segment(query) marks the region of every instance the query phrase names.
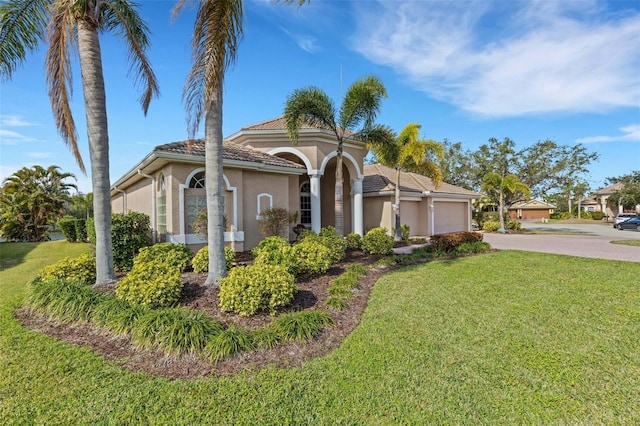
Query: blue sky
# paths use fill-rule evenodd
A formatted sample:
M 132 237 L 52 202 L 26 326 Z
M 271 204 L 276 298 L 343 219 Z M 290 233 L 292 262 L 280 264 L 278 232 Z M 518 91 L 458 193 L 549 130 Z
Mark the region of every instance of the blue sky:
M 371 73 L 381 78 L 388 90 L 378 121 L 399 131 L 409 122 L 421 123 L 423 138 L 459 142 L 472 151 L 492 137 L 513 139 L 519 149 L 548 138 L 564 145 L 583 143 L 589 150 L 600 153 L 600 161 L 593 164 L 587 179 L 593 190 L 603 186 L 605 178 L 640 170 L 640 1 L 416 1 L 314 1 L 299 8 L 269 1 L 245 1 L 245 31 L 237 62 L 227 73 L 224 92 L 224 136 L 232 135 L 242 127 L 281 115 L 287 95 L 297 88 L 314 85 L 326 91 L 337 103 L 348 84 Z M 190 66 L 190 41 L 193 11 L 187 11 L 171 22 L 172 1 L 141 1 L 140 11 L 153 33 L 150 60 L 160 83 L 161 97 L 153 101 L 147 116 L 143 115 L 119 40 L 107 34 L 101 38 L 105 72 L 110 139 L 111 178 L 112 183 L 150 152 L 153 146 L 186 139 L 186 120 L 180 93 Z M 82 174 L 56 131 L 47 94 L 42 49 L 29 56 L 10 82 L 0 82 L 0 176 L 2 180 L 23 166 L 55 164 L 77 176 L 80 191 L 91 192 L 90 177 Z M 80 74 L 77 64 L 74 69 L 74 93 L 72 105 L 85 164 L 89 163 Z

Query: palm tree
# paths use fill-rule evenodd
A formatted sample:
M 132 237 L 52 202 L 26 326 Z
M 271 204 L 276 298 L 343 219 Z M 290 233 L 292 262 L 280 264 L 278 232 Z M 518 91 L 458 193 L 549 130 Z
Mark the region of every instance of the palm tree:
M 409 123 L 396 138 L 382 135 L 369 142 L 374 154 L 381 164 L 396 170 L 395 193 L 395 202 L 394 206 L 395 216 L 395 241 L 401 241 L 400 188 L 400 171 L 418 173 L 430 177 L 437 188 L 442 183 L 442 172 L 436 163 L 431 159 L 434 154 L 439 162 L 444 154 L 444 148 L 436 141 L 419 139 L 419 130 L 421 126 L 415 123 Z
M 530 198 L 530 190 L 528 186 L 520 181 L 518 177 L 512 174 L 504 176 L 494 172 L 489 172 L 484 176 L 482 184 L 482 189 L 493 202 L 497 201 L 500 221 L 500 233 L 506 233 L 504 220 L 505 208 L 505 196 L 508 195 L 514 199 L 519 198 Z
M 127 49 L 132 69 L 143 86 L 143 91 L 140 101 L 145 115 L 152 97 L 159 95 L 155 76 L 146 57 L 145 50 L 149 45 L 148 28 L 138 15 L 135 4 L 128 0 L 7 0 L 0 5 L 0 76 L 10 78 L 18 65 L 24 61 L 27 51 L 35 50 L 41 40 L 49 44 L 45 59 L 49 95 L 58 132 L 71 150 L 81 170 L 86 171 L 78 148 L 76 128 L 69 104 L 72 81 L 70 54 L 74 46 L 79 54 L 90 156 L 96 238 L 96 259 L 97 275 L 96 284 L 115 282 L 111 236 L 111 217 L 109 163 L 109 146 L 105 92 L 100 44 L 98 35 L 99 31 L 113 31 L 122 36 Z
M 194 138 L 203 117 L 205 134 L 205 182 L 208 216 L 207 228 L 209 253 L 209 270 L 205 285 L 210 286 L 217 286 L 220 279 L 227 275 L 224 256 L 224 208 L 222 143 L 223 98 L 222 93 L 224 75 L 229 66 L 237 59 L 238 45 L 243 33 L 243 2 L 239 0 L 200 0 L 198 4 L 192 41 L 192 67 L 186 81 L 183 98 L 186 104 L 189 137 Z M 173 12 L 175 18 L 189 2 L 193 4 L 193 0 L 179 0 Z M 285 0 L 285 3 L 297 2 L 302 5 L 306 0 Z
M 380 130 L 374 123 L 380 108 L 382 99 L 387 97 L 386 89 L 380 80 L 374 76 L 368 76 L 353 83 L 348 89 L 341 104 L 339 113 L 335 108 L 334 104 L 325 92 L 315 86 L 295 90 L 286 100 L 284 115 L 288 134 L 293 144 L 297 144 L 299 128 L 302 124 L 306 124 L 331 131 L 337 140 L 335 182 L 335 227 L 338 235 L 344 235 L 343 180 L 343 144 L 346 139 L 364 139 Z
M 69 178 L 76 179 L 72 173 L 61 173 L 58 166 L 52 165 L 47 168 L 37 165 L 31 168 L 23 168 L 6 178 L 0 191 L 0 230 L 7 239 L 13 240 L 42 241 L 46 239 L 48 226 L 65 215 L 65 204 L 70 200 L 69 189 L 77 189 L 75 184 L 64 182 Z

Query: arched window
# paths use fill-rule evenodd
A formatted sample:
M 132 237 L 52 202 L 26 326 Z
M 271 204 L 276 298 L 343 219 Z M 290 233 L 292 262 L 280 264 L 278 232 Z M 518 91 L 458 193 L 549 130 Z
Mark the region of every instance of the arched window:
M 311 197 L 310 186 L 309 182 L 306 182 L 301 185 L 300 190 L 300 223 L 304 224 L 305 226 L 310 227 L 311 225 Z
M 205 175 L 204 171 L 202 171 L 197 173 L 193 176 L 189 182 L 188 187 L 189 188 L 205 188 Z

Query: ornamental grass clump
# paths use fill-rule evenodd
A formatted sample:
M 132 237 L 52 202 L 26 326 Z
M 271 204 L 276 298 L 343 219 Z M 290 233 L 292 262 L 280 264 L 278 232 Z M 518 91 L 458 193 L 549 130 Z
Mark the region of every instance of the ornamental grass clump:
M 179 268 L 180 272 L 184 272 L 189 265 L 193 256 L 191 252 L 185 244 L 175 244 L 166 242 L 168 243 L 160 243 L 150 246 L 141 248 L 138 254 L 134 259 L 134 268 L 136 264 L 145 263 L 156 260 L 161 260 L 173 267 Z
M 209 253 L 208 246 L 204 246 L 199 250 L 193 258 L 191 262 L 192 266 L 194 272 L 199 273 L 208 272 L 209 260 Z M 227 271 L 231 269 L 235 260 L 235 252 L 229 247 L 224 246 L 224 252 L 225 264 Z
M 137 263 L 125 278 L 118 282 L 116 286 L 116 297 L 135 305 L 140 305 L 154 308 L 170 306 L 174 304 L 178 301 L 183 285 L 179 268 L 168 264 L 162 260 L 154 259 L 154 260 L 142 263 Z
M 274 326 L 277 331 L 285 341 L 296 340 L 303 341 L 307 341 L 317 336 L 326 326 L 330 326 L 334 324 L 333 320 L 327 312 L 320 310 L 312 310 L 310 311 L 302 311 L 285 314 L 274 321 Z
M 229 356 L 236 355 L 240 353 L 254 349 L 254 344 L 252 336 L 250 333 L 232 324 L 226 329 L 212 336 L 209 340 L 204 349 L 204 356 L 210 361 L 215 363 Z
M 119 335 L 123 335 L 131 333 L 138 319 L 148 312 L 148 308 L 141 306 L 131 304 L 123 300 L 109 297 L 97 306 L 95 308 L 92 314 L 92 321 L 97 325 Z
M 28 309 L 34 312 L 45 315 L 56 320 L 61 323 L 84 322 L 90 320 L 94 309 L 109 296 L 96 292 L 93 288 L 79 281 L 72 281 L 54 278 L 47 280 L 37 280 L 33 282 L 31 294 L 27 301 L 26 305 Z
M 83 254 L 75 258 L 67 257 L 43 268 L 39 273 L 39 276 L 42 281 L 57 279 L 69 281 L 77 281 L 89 285 L 94 284 L 96 280 L 96 264 L 95 257 L 89 254 Z
M 253 265 L 236 267 L 231 270 L 228 276 L 220 280 L 219 301 L 220 308 L 226 312 L 232 312 L 244 316 L 251 316 L 262 310 L 267 310 L 274 315 L 277 309 L 287 305 L 291 302 L 297 289 L 294 277 L 283 266 L 255 263 Z
M 253 346 L 257 349 L 263 350 L 272 349 L 278 346 L 282 343 L 282 338 L 275 328 L 271 326 L 267 326 L 255 330 L 251 332 L 251 337 L 253 342 Z

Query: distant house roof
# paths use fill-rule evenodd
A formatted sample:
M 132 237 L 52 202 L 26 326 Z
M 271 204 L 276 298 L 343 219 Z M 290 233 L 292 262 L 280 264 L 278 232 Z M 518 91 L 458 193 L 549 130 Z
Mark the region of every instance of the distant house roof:
M 286 123 L 285 119 L 283 116 L 271 119 L 243 127 L 240 131 L 255 130 L 286 130 Z M 300 125 L 300 129 L 319 129 L 329 131 L 329 130 L 322 127 L 310 125 L 304 122 Z M 347 129 L 345 133 L 347 135 L 352 135 L 355 133 Z
M 512 205 L 508 210 L 514 210 L 518 209 L 525 210 L 548 209 L 555 209 L 556 206 L 545 202 L 540 200 L 531 200 L 527 201 L 518 202 Z
M 624 184 L 620 182 L 614 184 L 598 190 L 594 192 L 593 192 L 592 196 L 597 196 L 610 195 L 617 191 L 618 191 L 624 188 Z
M 264 153 L 247 147 L 225 142 L 223 142 L 223 151 L 222 149 L 223 160 L 249 162 L 258 163 L 270 166 L 283 167 L 295 169 L 305 169 L 305 167 L 297 163 L 275 156 Z M 170 143 L 157 146 L 154 148 L 154 152 L 163 152 L 203 157 L 205 156 L 205 143 L 202 138 L 197 140 L 190 140 Z
M 417 194 L 421 194 L 427 191 L 434 193 L 453 194 L 472 197 L 477 197 L 481 194 L 460 187 L 443 182 L 440 186 L 436 188 L 432 180 L 425 176 L 415 173 L 405 172 L 401 172 L 400 177 L 400 190 L 403 192 L 413 192 Z M 363 193 L 376 193 L 390 191 L 395 191 L 396 170 L 379 164 L 365 165 L 363 171 L 364 176 L 363 183 Z

